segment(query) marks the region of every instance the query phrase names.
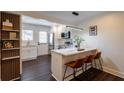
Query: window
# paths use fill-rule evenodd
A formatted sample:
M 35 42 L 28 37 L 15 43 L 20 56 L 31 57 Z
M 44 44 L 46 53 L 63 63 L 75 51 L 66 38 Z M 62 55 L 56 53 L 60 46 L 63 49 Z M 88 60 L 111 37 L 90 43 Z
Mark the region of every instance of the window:
M 48 41 L 47 32 L 39 32 L 39 43 L 47 43 Z
M 32 40 L 33 40 L 33 31 L 31 30 L 23 30 L 22 33 L 22 40 L 27 40 L 25 41 Z

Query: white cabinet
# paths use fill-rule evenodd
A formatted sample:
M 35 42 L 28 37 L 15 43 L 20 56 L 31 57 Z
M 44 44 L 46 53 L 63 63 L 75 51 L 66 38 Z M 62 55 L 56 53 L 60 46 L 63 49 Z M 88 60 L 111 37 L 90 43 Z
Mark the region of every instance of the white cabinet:
M 46 43 L 38 45 L 38 56 L 44 55 L 48 55 L 48 44 L 44 44 Z
M 21 52 L 21 57 L 23 61 L 35 59 L 37 58 L 37 47 L 35 46 L 30 46 L 28 47 L 22 47 Z

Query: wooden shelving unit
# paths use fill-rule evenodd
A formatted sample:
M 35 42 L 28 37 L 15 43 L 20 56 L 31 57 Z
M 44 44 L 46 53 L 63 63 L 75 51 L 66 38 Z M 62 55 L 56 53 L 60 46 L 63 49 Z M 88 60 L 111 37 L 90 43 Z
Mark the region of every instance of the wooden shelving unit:
M 10 13 L 4 12 L 0 12 L 0 25 L 1 23 L 0 28 L 0 49 L 1 53 L 0 51 L 1 55 L 0 58 L 1 76 L 0 74 L 1 80 L 6 81 L 15 80 L 20 78 L 20 15 L 18 15 Z M 3 22 L 7 21 L 5 20 L 10 20 L 8 21 L 12 23 L 12 29 L 3 29 Z M 15 36 L 16 34 L 16 37 L 15 38 L 11 38 L 10 34 L 13 34 L 13 32 Z M 8 43 L 12 45 L 12 47 L 6 47 L 6 43 Z

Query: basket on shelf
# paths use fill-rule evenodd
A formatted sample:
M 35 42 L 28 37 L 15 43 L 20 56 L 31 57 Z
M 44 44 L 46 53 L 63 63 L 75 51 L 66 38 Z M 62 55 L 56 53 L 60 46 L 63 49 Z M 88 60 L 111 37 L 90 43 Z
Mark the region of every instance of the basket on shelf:
M 6 21 L 2 22 L 2 29 L 8 30 L 12 30 L 13 28 L 13 24 L 8 20 L 10 19 L 6 19 Z

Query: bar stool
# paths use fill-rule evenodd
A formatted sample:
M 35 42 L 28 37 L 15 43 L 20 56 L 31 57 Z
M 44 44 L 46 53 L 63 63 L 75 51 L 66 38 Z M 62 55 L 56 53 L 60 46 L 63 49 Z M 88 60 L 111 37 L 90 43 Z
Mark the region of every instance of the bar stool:
M 93 64 L 92 63 L 95 56 L 94 55 L 89 55 L 87 58 L 86 62 L 85 60 L 85 70 L 86 72 L 87 68 L 88 65 L 86 65 L 90 63 L 90 66 L 93 67 Z
M 102 61 L 101 56 L 101 52 L 97 52 L 94 58 L 95 66 L 97 69 L 96 62 L 97 59 L 100 65 L 101 70 L 103 70 L 102 64 L 101 59 Z
M 82 66 L 82 71 L 84 71 L 83 68 L 83 66 L 85 62 L 87 59 L 87 57 L 84 58 L 80 59 L 79 59 L 75 61 L 70 62 L 65 64 L 66 67 L 64 72 L 63 81 L 65 79 L 65 75 L 68 67 L 72 68 L 73 70 L 73 77 L 76 78 L 75 74 L 76 76 L 76 72 L 77 68 L 81 68 Z

